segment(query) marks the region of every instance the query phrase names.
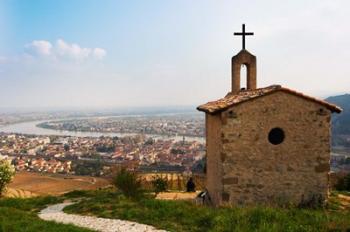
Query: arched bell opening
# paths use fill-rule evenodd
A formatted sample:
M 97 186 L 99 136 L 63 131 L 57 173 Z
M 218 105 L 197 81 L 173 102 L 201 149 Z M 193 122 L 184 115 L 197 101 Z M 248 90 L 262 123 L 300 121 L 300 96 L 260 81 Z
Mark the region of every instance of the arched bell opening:
M 247 82 L 248 78 L 248 68 L 246 64 L 242 64 L 240 70 L 240 90 L 246 90 L 248 86 L 248 80 Z

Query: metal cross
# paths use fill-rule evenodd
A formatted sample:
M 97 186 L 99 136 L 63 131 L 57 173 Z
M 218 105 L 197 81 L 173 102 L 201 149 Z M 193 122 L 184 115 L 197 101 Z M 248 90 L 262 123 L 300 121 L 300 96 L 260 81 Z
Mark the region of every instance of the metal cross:
M 245 32 L 245 24 L 242 24 L 242 32 L 234 32 L 234 35 L 237 36 L 242 36 L 242 49 L 245 50 L 245 36 L 248 35 L 246 36 L 254 35 L 254 33 L 252 32 Z

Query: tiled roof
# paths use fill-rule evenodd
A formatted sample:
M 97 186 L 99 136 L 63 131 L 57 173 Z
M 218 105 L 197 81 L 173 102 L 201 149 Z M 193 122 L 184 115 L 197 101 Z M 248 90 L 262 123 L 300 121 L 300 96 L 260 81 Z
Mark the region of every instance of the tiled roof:
M 279 91 L 286 92 L 320 104 L 323 105 L 333 112 L 341 113 L 342 109 L 335 105 L 322 100 L 311 97 L 299 92 L 283 87 L 279 85 L 273 85 L 268 87 L 251 90 L 243 90 L 236 94 L 228 93 L 225 97 L 218 100 L 206 103 L 197 107 L 198 110 L 211 114 L 214 114 L 223 111 L 232 106 L 263 96 Z

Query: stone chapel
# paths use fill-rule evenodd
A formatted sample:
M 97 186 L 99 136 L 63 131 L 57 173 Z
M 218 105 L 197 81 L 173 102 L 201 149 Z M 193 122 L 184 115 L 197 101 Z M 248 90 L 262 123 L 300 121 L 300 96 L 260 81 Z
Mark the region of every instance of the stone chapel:
M 196 109 L 205 112 L 207 164 L 207 181 L 206 186 L 211 200 L 214 205 L 280 204 L 289 203 L 296 205 L 315 199 L 326 200 L 328 196 L 329 186 L 330 156 L 330 141 L 331 113 L 339 113 L 343 110 L 337 106 L 279 85 L 273 85 L 262 88 L 257 88 L 257 78 L 256 57 L 245 49 L 244 26 L 243 33 L 236 33 L 243 36 L 243 49 L 232 58 L 232 85 L 231 90 L 224 98 L 201 105 Z M 240 71 L 243 64 L 247 69 L 247 89 L 241 89 Z

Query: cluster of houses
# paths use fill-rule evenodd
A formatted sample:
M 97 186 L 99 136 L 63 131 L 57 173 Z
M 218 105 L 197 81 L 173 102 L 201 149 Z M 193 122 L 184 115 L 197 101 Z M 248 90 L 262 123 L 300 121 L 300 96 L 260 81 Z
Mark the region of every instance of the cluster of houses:
M 184 137 L 182 141 L 155 139 L 141 135 L 140 136 L 116 137 L 72 137 L 50 136 L 37 136 L 31 135 L 9 134 L 4 133 L 0 135 L 0 154 L 10 158 L 18 171 L 31 171 L 49 173 L 65 173 L 70 174 L 81 173 L 88 174 L 105 173 L 105 170 L 114 165 L 122 165 L 129 169 L 134 170 L 147 167 L 154 170 L 161 169 L 162 171 L 182 169 L 190 169 L 197 163 L 203 159 L 205 152 L 205 145 L 198 141 L 186 141 Z
M 25 157 L 21 156 L 23 157 L 17 157 L 13 159 L 12 158 L 12 163 L 15 167 L 17 172 L 18 171 L 30 171 L 56 174 L 54 173 L 70 174 L 74 174 L 72 170 L 72 161 L 60 161 L 55 159 L 51 159 L 47 160 L 43 158 L 35 158 Z

